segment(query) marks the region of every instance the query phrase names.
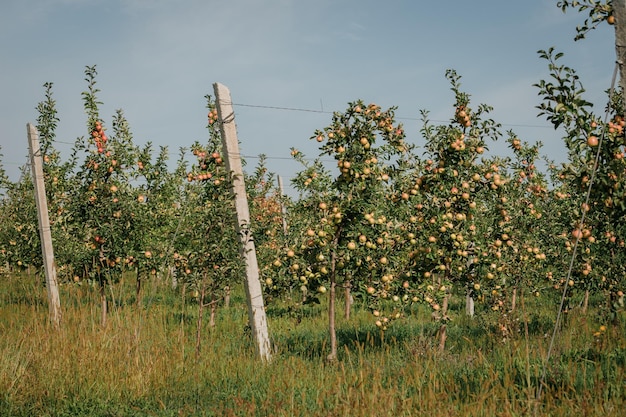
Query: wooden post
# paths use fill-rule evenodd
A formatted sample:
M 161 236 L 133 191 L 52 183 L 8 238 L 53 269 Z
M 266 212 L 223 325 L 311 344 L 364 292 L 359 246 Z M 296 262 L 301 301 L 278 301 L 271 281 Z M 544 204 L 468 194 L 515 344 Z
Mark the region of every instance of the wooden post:
M 57 278 L 54 260 L 54 256 L 45 188 L 44 179 L 42 158 L 37 129 L 32 124 L 28 123 L 27 128 L 29 147 L 29 153 L 33 178 L 36 205 L 38 214 L 38 221 L 42 252 L 49 306 L 50 320 L 55 327 L 59 327 L 61 320 L 61 312 Z
M 250 228 L 250 217 L 246 191 L 237 135 L 231 96 L 228 88 L 216 82 L 213 86 L 216 99 L 216 104 L 220 125 L 224 155 L 227 169 L 233 176 L 233 185 L 232 190 L 234 195 L 236 210 L 236 228 L 241 241 L 241 254 L 245 261 L 246 273 L 246 291 L 248 307 L 249 324 L 261 358 L 265 360 L 271 360 L 269 336 L 263 298 L 263 294 L 259 276 L 259 270 L 254 241 Z
M 287 219 L 287 213 L 285 205 L 283 203 L 282 199 L 284 198 L 284 194 L 282 177 L 279 174 L 277 177 L 280 196 L 281 200 L 280 202 L 282 217 L 282 222 L 284 235 L 286 236 L 288 232 Z
M 465 311 L 467 316 L 472 317 L 474 317 L 475 311 L 474 300 L 473 298 L 470 290 L 467 290 L 466 295 L 466 307 Z

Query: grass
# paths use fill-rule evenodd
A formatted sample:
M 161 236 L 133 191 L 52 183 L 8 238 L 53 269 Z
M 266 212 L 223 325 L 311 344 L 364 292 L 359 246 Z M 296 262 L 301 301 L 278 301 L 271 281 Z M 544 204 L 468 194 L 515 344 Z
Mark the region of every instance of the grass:
M 573 311 L 560 331 L 546 374 L 541 401 L 535 399 L 553 323 L 554 306 L 535 301 L 526 307 L 534 313 L 530 321 L 528 341 L 518 330 L 505 341 L 490 318 L 464 318 L 461 303 L 452 304 L 454 320 L 449 326 L 446 352 L 437 352 L 436 327 L 425 310 L 417 309 L 414 315 L 394 324 L 382 338 L 369 313 L 356 306 L 350 322 L 338 316 L 339 360 L 333 364 L 326 363 L 327 333 L 325 305 L 308 306 L 299 319 L 277 302 L 268 306 L 267 312 L 274 352 L 273 361 L 263 364 L 255 358 L 253 345 L 246 328 L 247 316 L 242 289 L 235 291 L 230 309 L 219 309 L 215 328 L 203 327 L 201 356 L 195 357 L 196 306 L 168 286 L 155 281 L 146 285 L 141 309 L 134 304 L 132 281 L 112 285 L 109 295 L 116 300 L 106 328 L 101 328 L 97 290 L 84 283 L 62 285 L 63 328 L 56 332 L 47 323 L 46 293 L 39 278 L 24 276 L 0 276 L 0 415 L 13 416 L 413 416 L 439 414 L 449 416 L 511 416 L 534 415 L 571 416 L 622 416 L 626 397 L 626 342 L 623 323 L 597 338 L 593 335 L 599 324 L 592 310 L 586 316 Z

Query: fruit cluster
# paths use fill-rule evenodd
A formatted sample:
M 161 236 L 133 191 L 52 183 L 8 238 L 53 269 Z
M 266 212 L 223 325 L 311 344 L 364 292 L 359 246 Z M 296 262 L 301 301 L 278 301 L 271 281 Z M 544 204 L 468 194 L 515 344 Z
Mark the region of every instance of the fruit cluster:
M 218 114 L 216 109 L 212 109 L 208 114 L 208 121 L 209 125 L 211 125 L 215 123 L 218 119 Z
M 224 162 L 222 157 L 217 151 L 210 154 L 204 150 L 197 148 L 192 152 L 198 159 L 198 170 L 195 172 L 189 172 L 186 179 L 190 182 L 194 180 L 205 181 L 213 178 L 213 173 L 211 172 L 211 168 L 217 170 Z M 213 181 L 215 185 L 219 185 L 224 179 L 224 177 L 214 178 Z
M 470 127 L 471 125 L 471 120 L 469 115 L 464 105 L 461 105 L 456 108 L 455 116 L 456 120 L 463 126 L 466 127 Z
M 107 136 L 104 132 L 104 128 L 102 127 L 102 123 L 96 122 L 94 129 L 91 134 L 96 142 L 96 146 L 98 147 L 98 152 L 103 153 L 106 147 L 107 140 Z

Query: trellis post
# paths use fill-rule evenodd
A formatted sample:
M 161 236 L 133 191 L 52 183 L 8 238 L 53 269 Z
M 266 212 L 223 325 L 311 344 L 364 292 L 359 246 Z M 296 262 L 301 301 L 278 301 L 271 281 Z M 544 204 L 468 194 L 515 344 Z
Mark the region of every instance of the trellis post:
M 27 123 L 27 131 L 29 147 L 29 154 L 33 179 L 36 205 L 38 216 L 38 222 L 45 276 L 48 297 L 50 321 L 55 327 L 59 327 L 61 320 L 61 311 L 57 277 L 54 259 L 54 255 L 48 210 L 45 187 L 42 158 L 37 129 L 32 124 Z
M 233 177 L 232 187 L 235 203 L 237 233 L 241 241 L 241 253 L 245 263 L 246 277 L 245 285 L 247 298 L 249 322 L 259 355 L 262 359 L 267 360 L 271 359 L 270 344 L 262 290 L 254 241 L 250 228 L 250 216 L 235 122 L 233 107 L 229 88 L 216 82 L 213 86 L 216 99 L 216 106 L 220 122 L 223 150 L 226 167 Z

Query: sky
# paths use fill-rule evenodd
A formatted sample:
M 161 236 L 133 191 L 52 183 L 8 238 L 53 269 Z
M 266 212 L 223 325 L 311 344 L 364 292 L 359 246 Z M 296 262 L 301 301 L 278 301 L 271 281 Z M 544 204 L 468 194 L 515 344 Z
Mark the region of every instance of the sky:
M 122 108 L 138 145 L 152 142 L 155 147 L 167 146 L 174 162 L 181 147 L 189 147 L 196 141 L 207 142 L 205 94 L 212 94 L 216 81 L 229 87 L 233 99 L 241 154 L 246 157 L 248 171 L 254 168 L 261 153 L 267 155 L 267 168 L 282 177 L 286 194 L 291 192 L 290 180 L 301 167 L 290 159 L 291 146 L 312 158 L 318 155 L 318 143 L 309 139 L 315 131 L 330 124 L 333 111 L 345 111 L 349 102 L 359 99 L 386 107 L 397 106 L 396 115 L 407 131 L 407 141 L 422 147 L 420 110 L 428 110 L 431 121 L 448 121 L 453 115 L 454 96 L 445 77 L 446 69 L 454 69 L 461 77 L 462 90 L 471 95 L 471 105 L 486 104 L 494 107 L 491 117 L 527 142 L 543 141 L 542 155 L 561 163 L 566 157 L 560 134 L 538 115 L 539 95 L 534 83 L 549 78 L 547 63 L 539 58 L 537 50 L 553 47 L 566 55 L 560 61 L 576 70 L 597 113 L 602 115 L 615 64 L 614 29 L 605 23 L 582 40 L 574 43 L 575 29 L 585 18 L 573 10 L 564 15 L 553 0 L 453 0 L 443 1 L 403 0 L 175 0 L 2 0 L 0 7 L 0 161 L 12 181 L 18 180 L 28 154 L 26 123 L 36 123 L 36 104 L 44 99 L 44 83 L 52 81 L 59 119 L 56 147 L 67 157 L 76 138 L 88 134 L 80 92 L 85 91 L 84 67 L 97 65 L 100 113 L 109 128 L 115 111 Z M 503 140 L 490 147 L 490 153 L 507 155 L 506 145 Z

